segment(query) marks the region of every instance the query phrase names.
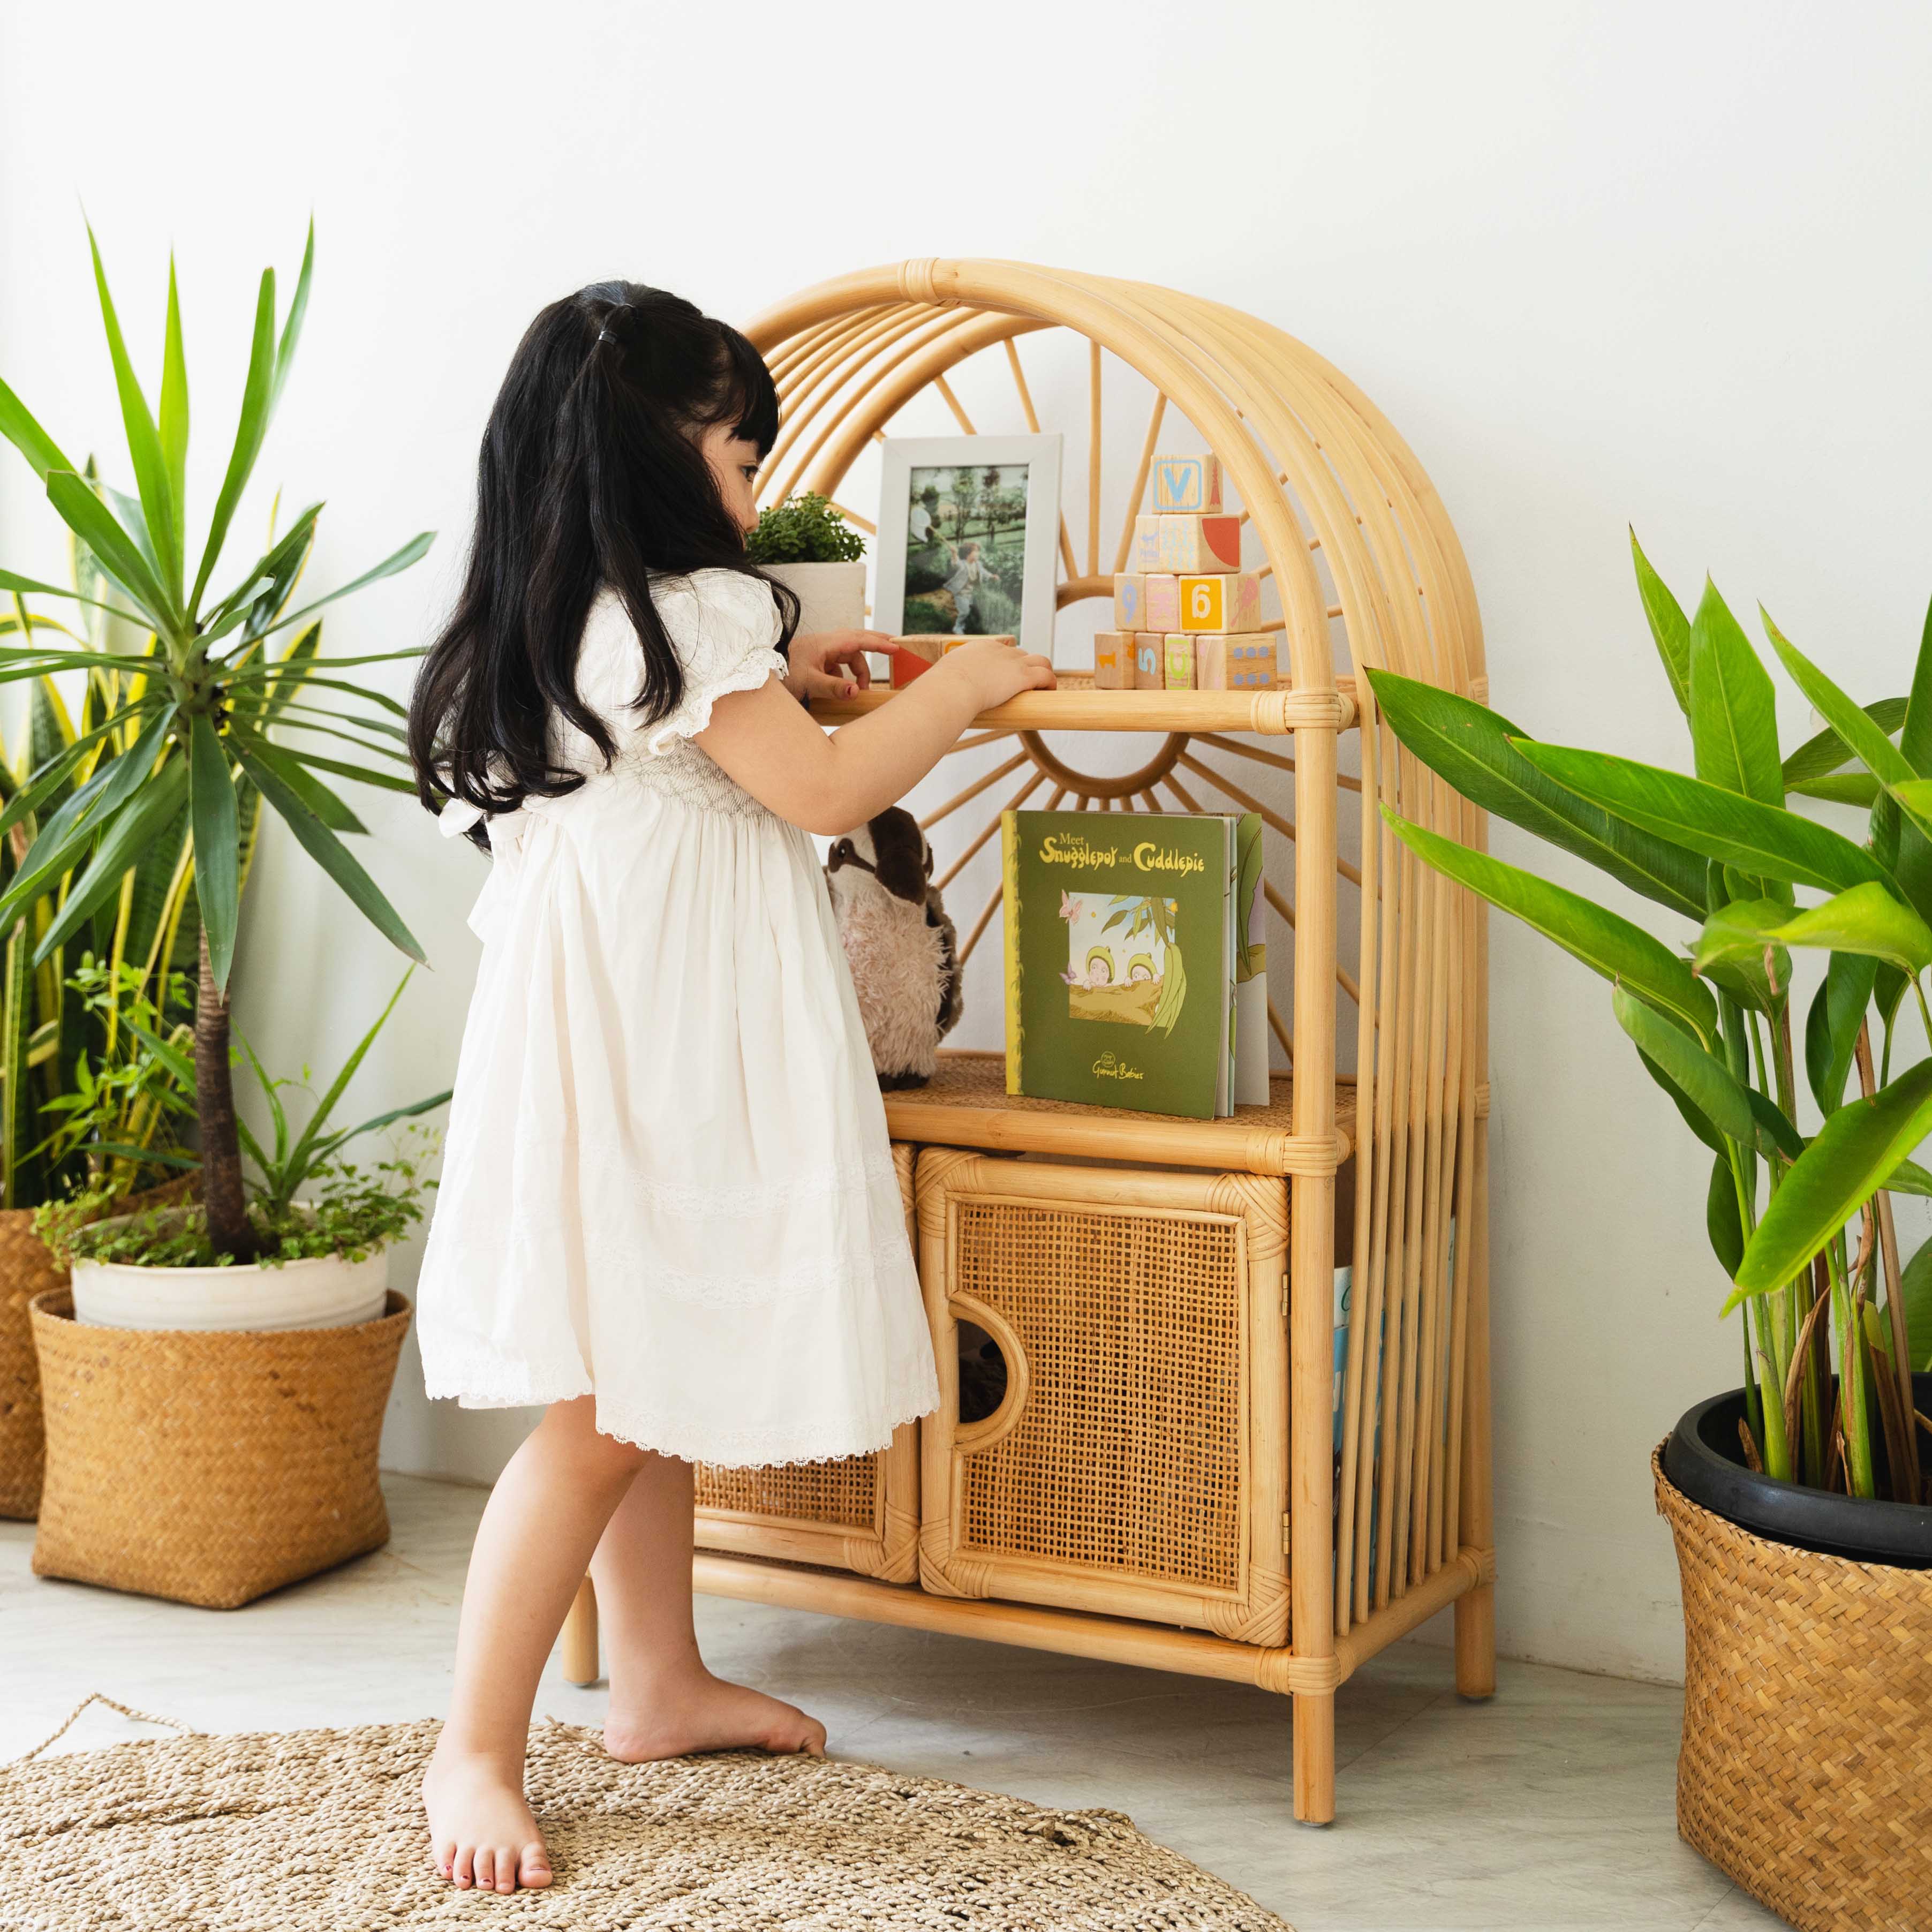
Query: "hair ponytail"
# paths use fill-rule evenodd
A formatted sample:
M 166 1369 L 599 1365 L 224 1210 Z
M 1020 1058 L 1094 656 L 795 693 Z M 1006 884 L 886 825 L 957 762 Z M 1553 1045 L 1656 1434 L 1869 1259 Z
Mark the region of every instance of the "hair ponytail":
M 759 578 L 696 440 L 702 429 L 725 422 L 766 453 L 778 431 L 776 390 L 760 356 L 740 333 L 666 292 L 620 281 L 594 284 L 540 312 L 520 344 L 488 419 L 479 457 L 476 528 L 455 609 L 424 658 L 411 701 L 407 736 L 420 798 L 432 811 L 452 795 L 493 812 L 514 809 L 527 795 L 558 796 L 577 788 L 584 776 L 553 763 L 548 744 L 550 713 L 558 713 L 610 758 L 610 736 L 576 689 L 575 657 L 592 601 L 607 585 L 620 597 L 642 644 L 644 680 L 635 703 L 646 724 L 674 711 L 683 694 L 683 672 L 650 597 L 650 574 L 724 568 Z M 784 647 L 796 623 L 796 598 L 776 584 Z

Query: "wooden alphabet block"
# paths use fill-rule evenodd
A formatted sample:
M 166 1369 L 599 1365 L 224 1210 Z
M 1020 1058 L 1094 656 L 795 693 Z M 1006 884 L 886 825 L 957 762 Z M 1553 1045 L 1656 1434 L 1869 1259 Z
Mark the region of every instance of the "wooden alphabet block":
M 1159 518 L 1159 569 L 1181 575 L 1239 571 L 1240 558 L 1240 528 L 1239 519 L 1228 514 L 1165 514 Z
M 1256 573 L 1244 572 L 1225 574 L 1190 575 L 1178 579 L 1180 607 L 1178 629 L 1197 632 L 1231 632 L 1253 631 L 1260 622 L 1260 579 Z
M 1094 642 L 1094 680 L 1095 688 L 1117 689 L 1133 688 L 1136 682 L 1133 668 L 1134 638 L 1132 633 L 1114 632 L 1096 632 Z
M 1156 572 L 1164 568 L 1161 557 L 1161 518 L 1159 514 L 1136 515 L 1129 551 L 1127 568 L 1138 573 Z
M 1178 576 L 1170 574 L 1150 574 L 1142 579 L 1144 589 L 1144 616 L 1141 628 L 1165 634 L 1180 630 L 1180 583 Z
M 1159 689 L 1165 688 L 1165 637 L 1160 633 L 1140 632 L 1134 638 L 1134 688 Z
M 1269 689 L 1277 685 L 1277 640 L 1274 633 L 1193 634 L 1196 687 L 1203 689 Z
M 1114 620 L 1117 630 L 1133 632 L 1146 628 L 1146 577 L 1142 572 L 1118 572 L 1114 580 Z
M 1165 686 L 1170 690 L 1195 688 L 1196 665 L 1194 637 L 1191 634 L 1169 634 L 1165 637 Z
M 1221 478 L 1218 459 L 1211 454 L 1159 456 L 1154 460 L 1151 474 L 1154 506 L 1157 512 L 1204 513 L 1218 512 L 1221 503 Z

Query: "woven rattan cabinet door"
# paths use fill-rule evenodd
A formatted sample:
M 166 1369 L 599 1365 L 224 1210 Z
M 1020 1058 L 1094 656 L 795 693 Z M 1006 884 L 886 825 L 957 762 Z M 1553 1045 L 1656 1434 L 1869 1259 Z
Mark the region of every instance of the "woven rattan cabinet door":
M 832 1567 L 894 1582 L 910 1582 L 916 1574 L 919 1468 L 917 1425 L 899 1427 L 890 1448 L 881 1453 L 828 1462 L 768 1468 L 728 1468 L 699 1464 L 696 1472 L 696 1543 L 701 1548 Z M 914 1148 L 896 1142 L 892 1150 L 912 1237 Z
M 1282 1300 L 1288 1215 L 1286 1184 L 1268 1177 L 1066 1166 L 928 1148 L 920 1154 L 916 1194 L 921 1274 L 940 1370 L 941 1408 L 922 1425 L 922 1510 L 918 1575 L 928 1592 L 958 1597 L 993 1597 L 1189 1626 L 1269 1646 L 1286 1642 L 1286 1356 Z M 956 1324 L 963 1318 L 986 1330 L 1006 1361 L 1006 1389 L 992 1415 L 960 1423 Z

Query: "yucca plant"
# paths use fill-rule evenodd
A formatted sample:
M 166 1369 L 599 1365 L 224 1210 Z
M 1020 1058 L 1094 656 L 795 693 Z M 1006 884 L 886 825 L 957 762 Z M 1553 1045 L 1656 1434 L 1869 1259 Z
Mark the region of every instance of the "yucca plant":
M 230 1069 L 230 980 L 253 800 L 265 800 L 365 916 L 411 958 L 423 958 L 417 941 L 341 838 L 365 828 L 318 772 L 407 792 L 400 704 L 343 672 L 418 653 L 413 649 L 330 659 L 320 656 L 318 609 L 419 560 L 433 539 L 424 532 L 350 583 L 292 610 L 290 592 L 310 550 L 321 504 L 310 505 L 218 597 L 208 592 L 292 363 L 308 302 L 314 262 L 313 224 L 292 298 L 278 324 L 274 270 L 262 272 L 237 432 L 191 578 L 186 489 L 189 394 L 178 288 L 171 263 L 158 410 L 152 410 L 130 358 L 98 246 L 88 231 L 96 285 L 137 494 L 131 497 L 91 482 L 5 383 L 0 381 L 0 430 L 22 453 L 100 577 L 94 587 L 65 588 L 0 571 L 0 588 L 21 598 L 58 597 L 134 622 L 146 638 L 134 652 L 110 656 L 76 634 L 58 646 L 40 642 L 39 626 L 0 646 L 0 683 L 76 672 L 122 680 L 110 719 L 83 726 L 70 745 L 36 764 L 0 815 L 0 832 L 32 821 L 36 829 L 0 897 L 0 936 L 29 933 L 36 967 L 56 956 L 137 874 L 144 854 L 178 820 L 184 826 L 184 865 L 191 868 L 199 926 L 194 1054 L 202 1196 L 214 1250 L 244 1262 L 258 1245 L 244 1192 Z M 26 923 L 52 890 L 58 906 L 42 931 Z M 344 694 L 351 704 L 329 710 L 313 701 L 320 690 Z M 290 631 L 296 641 L 278 657 L 271 640 Z
M 1613 1011 L 1646 1068 L 1713 1157 L 1706 1229 L 1743 1321 L 1748 1457 L 1772 1476 L 1869 1498 L 1877 1493 L 1876 1444 L 1882 1440 L 1893 1498 L 1922 1500 L 1912 1371 L 1932 1366 L 1932 1244 L 1901 1266 L 1888 1193 L 1932 1194 L 1932 1177 L 1910 1158 L 1932 1127 L 1932 1057 L 1894 1070 L 1906 997 L 1930 1038 L 1924 976 L 1932 966 L 1932 614 L 1929 613 L 1907 694 L 1859 706 L 1760 613 L 1770 648 L 1826 728 L 1782 758 L 1770 674 L 1712 584 L 1690 620 L 1631 538 L 1640 594 L 1666 675 L 1688 726 L 1695 776 L 1596 752 L 1537 742 L 1482 704 L 1382 670 L 1368 674 L 1385 722 L 1406 748 L 1475 804 L 1592 864 L 1674 916 L 1674 945 L 1589 899 L 1384 811 L 1395 832 L 1424 860 L 1542 933 L 1612 983 Z M 1824 800 L 1869 813 L 1862 842 L 1792 808 L 1796 798 Z M 1826 954 L 1822 976 L 1802 1016 L 1795 1011 L 1792 953 L 1802 949 Z M 1820 1124 L 1807 1132 L 1806 1088 Z

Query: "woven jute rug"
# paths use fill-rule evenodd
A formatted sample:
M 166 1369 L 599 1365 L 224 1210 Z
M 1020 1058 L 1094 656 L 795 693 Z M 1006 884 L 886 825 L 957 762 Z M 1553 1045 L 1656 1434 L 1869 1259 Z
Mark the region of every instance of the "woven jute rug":
M 1105 1810 L 1066 1811 L 864 1765 L 732 1752 L 634 1766 L 610 1760 L 592 1732 L 546 1722 L 532 1735 L 527 1786 L 556 1867 L 551 1888 L 512 1894 L 454 1892 L 430 1870 L 418 1786 L 439 1726 L 427 1722 L 337 1730 L 141 1741 L 0 1768 L 0 1926 L 12 1932 L 388 1932 L 397 1928 L 490 1924 L 588 1932 L 1289 1932 L 1282 1920 Z

